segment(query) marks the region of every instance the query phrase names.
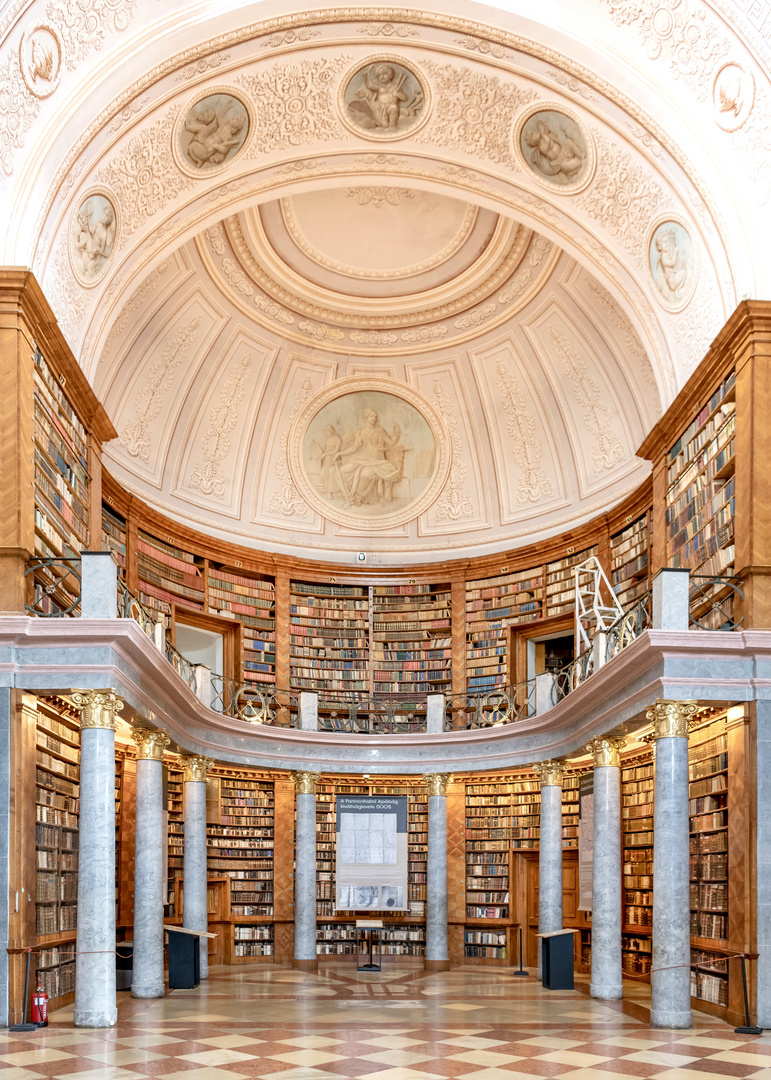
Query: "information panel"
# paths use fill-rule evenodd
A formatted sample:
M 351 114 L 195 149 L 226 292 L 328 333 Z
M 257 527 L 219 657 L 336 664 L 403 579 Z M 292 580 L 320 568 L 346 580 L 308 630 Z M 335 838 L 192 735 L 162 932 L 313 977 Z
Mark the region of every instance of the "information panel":
M 336 910 L 408 910 L 408 796 L 336 796 Z

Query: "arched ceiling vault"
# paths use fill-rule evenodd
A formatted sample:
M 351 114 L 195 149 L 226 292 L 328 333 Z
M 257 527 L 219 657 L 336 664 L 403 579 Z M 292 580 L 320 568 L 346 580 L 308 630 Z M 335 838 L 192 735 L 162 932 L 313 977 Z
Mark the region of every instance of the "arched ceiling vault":
M 11 94 L 0 100 L 0 149 L 7 220 L 5 261 L 32 265 L 81 364 L 115 422 L 121 438 L 107 449 L 108 465 L 126 485 L 169 513 L 213 533 L 330 558 L 365 547 L 389 561 L 495 549 L 543 536 L 594 515 L 637 485 L 647 472 L 633 452 L 700 358 L 739 298 L 769 288 L 768 268 L 758 249 L 769 212 L 762 162 L 769 86 L 764 41 L 725 0 L 600 0 L 579 6 L 560 0 L 533 7 L 353 8 L 291 12 L 286 4 L 164 4 L 162 16 L 149 0 L 91 0 L 91 18 L 80 22 L 63 0 L 38 0 L 2 8 L 0 65 Z M 414 399 L 442 447 L 431 468 L 417 428 L 400 437 L 402 511 L 379 517 L 339 501 L 354 496 L 350 474 L 330 503 L 322 438 L 301 433 L 314 403 L 368 378 Z M 418 481 L 410 453 L 434 479 Z

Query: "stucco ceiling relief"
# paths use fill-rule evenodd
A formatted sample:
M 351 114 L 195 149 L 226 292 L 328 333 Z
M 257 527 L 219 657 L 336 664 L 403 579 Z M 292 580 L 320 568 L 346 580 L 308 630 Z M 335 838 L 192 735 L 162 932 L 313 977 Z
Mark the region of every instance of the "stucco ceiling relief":
M 119 392 L 110 403 L 110 413 L 120 436 L 110 449 L 111 454 L 134 474 L 155 488 L 161 489 L 170 444 L 180 412 L 188 405 L 188 395 L 198 370 L 217 335 L 226 326 L 224 313 L 213 306 L 209 297 L 200 288 L 194 288 L 177 305 L 170 317 L 159 327 L 156 335 L 132 365 Z
M 513 341 L 505 337 L 487 347 L 470 350 L 469 356 L 481 399 L 491 446 L 500 520 L 505 524 L 533 517 L 569 504 L 557 439 L 544 402 Z
M 257 464 L 251 518 L 256 524 L 267 524 L 308 534 L 324 532 L 325 524 L 321 515 L 312 510 L 297 488 L 289 466 L 289 441 L 292 424 L 313 396 L 336 378 L 338 365 L 334 361 L 291 354 L 285 361 L 280 384 L 276 390 L 269 421 L 265 425 Z
M 471 396 L 458 357 L 405 364 L 405 378 L 428 398 L 442 417 L 452 446 L 452 463 L 447 481 L 436 501 L 418 521 L 418 533 L 422 536 L 454 534 L 458 531 L 489 529 L 491 525 L 487 487 L 481 465 L 479 436 L 474 419 L 478 406 L 477 395 Z
M 277 350 L 269 344 L 239 330 L 223 350 L 220 358 L 210 365 L 206 384 L 200 391 L 178 451 L 172 494 L 197 506 L 208 505 L 217 513 L 236 518 L 240 516 L 246 463 L 265 389 L 272 372 Z

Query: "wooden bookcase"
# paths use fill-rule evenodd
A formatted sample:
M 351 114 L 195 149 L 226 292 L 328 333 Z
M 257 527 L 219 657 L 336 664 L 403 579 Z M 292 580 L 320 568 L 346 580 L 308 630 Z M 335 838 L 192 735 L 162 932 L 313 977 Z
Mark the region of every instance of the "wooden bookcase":
M 466 686 L 469 692 L 487 691 L 505 687 L 512 681 L 512 674 L 509 670 L 507 640 L 509 627 L 534 621 L 542 616 L 544 609 L 544 568 L 540 566 L 496 577 L 466 581 Z
M 368 691 L 370 687 L 369 657 L 370 651 L 369 590 L 367 586 L 348 586 L 292 581 L 290 588 L 290 679 L 293 686 L 309 689 L 323 688 L 328 691 Z M 323 681 L 319 676 L 319 670 L 324 672 Z
M 451 588 L 449 584 L 424 585 L 377 585 L 372 588 L 372 626 L 373 688 L 380 691 L 405 694 L 452 693 Z
M 209 612 L 239 620 L 242 625 L 243 643 L 243 653 L 240 665 L 245 682 L 257 690 L 263 687 L 275 684 L 276 657 L 275 590 L 274 580 L 266 575 L 248 576 L 242 572 L 236 573 L 224 566 L 209 564 L 206 591 Z
M 645 513 L 610 538 L 612 576 L 611 583 L 621 606 L 626 610 L 650 588 L 650 551 L 651 513 Z

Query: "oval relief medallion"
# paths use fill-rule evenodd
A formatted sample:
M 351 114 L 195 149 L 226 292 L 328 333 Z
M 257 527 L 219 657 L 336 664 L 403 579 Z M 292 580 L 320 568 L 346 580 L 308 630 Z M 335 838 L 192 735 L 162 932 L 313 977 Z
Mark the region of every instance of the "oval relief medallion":
M 177 160 L 183 170 L 189 174 L 198 176 L 220 170 L 233 163 L 243 149 L 253 127 L 250 108 L 244 100 L 231 92 L 229 88 L 215 87 L 194 100 L 178 121 L 174 143 Z
M 427 81 L 411 63 L 397 56 L 379 55 L 357 66 L 343 80 L 339 94 L 339 107 L 344 122 L 353 132 L 378 140 L 398 139 L 414 132 L 426 121 L 429 112 L 430 94 Z
M 25 84 L 32 95 L 40 99 L 50 96 L 58 86 L 61 72 L 62 60 L 62 46 L 58 33 L 51 27 L 41 23 L 25 30 L 20 43 L 19 52 L 20 67 Z
M 346 379 L 325 388 L 311 400 L 292 425 L 289 438 L 289 465 L 296 485 L 310 505 L 325 518 L 340 525 L 366 532 L 400 525 L 418 516 L 437 498 L 447 478 L 451 459 L 450 446 L 442 419 L 430 403 L 410 387 L 362 376 Z
M 735 131 L 743 126 L 750 114 L 754 103 L 755 89 L 754 80 L 751 74 L 743 69 L 738 63 L 730 62 L 722 67 L 715 78 L 713 89 L 713 100 L 716 122 L 724 130 L 730 132 Z
M 672 311 L 678 311 L 685 307 L 693 295 L 698 277 L 698 260 L 697 249 L 686 226 L 677 220 L 668 219 L 659 223 L 652 232 L 648 247 L 649 270 L 659 299 L 665 307 Z
M 82 285 L 92 286 L 102 277 L 115 246 L 119 224 L 115 204 L 102 189 L 93 189 L 85 194 L 70 222 L 68 247 L 71 264 L 76 277 Z
M 515 143 L 518 155 L 533 175 L 549 188 L 571 193 L 581 190 L 590 182 L 594 167 L 594 155 L 592 142 L 577 118 L 561 109 L 546 107 L 540 104 L 527 113 L 519 125 L 515 138 Z

